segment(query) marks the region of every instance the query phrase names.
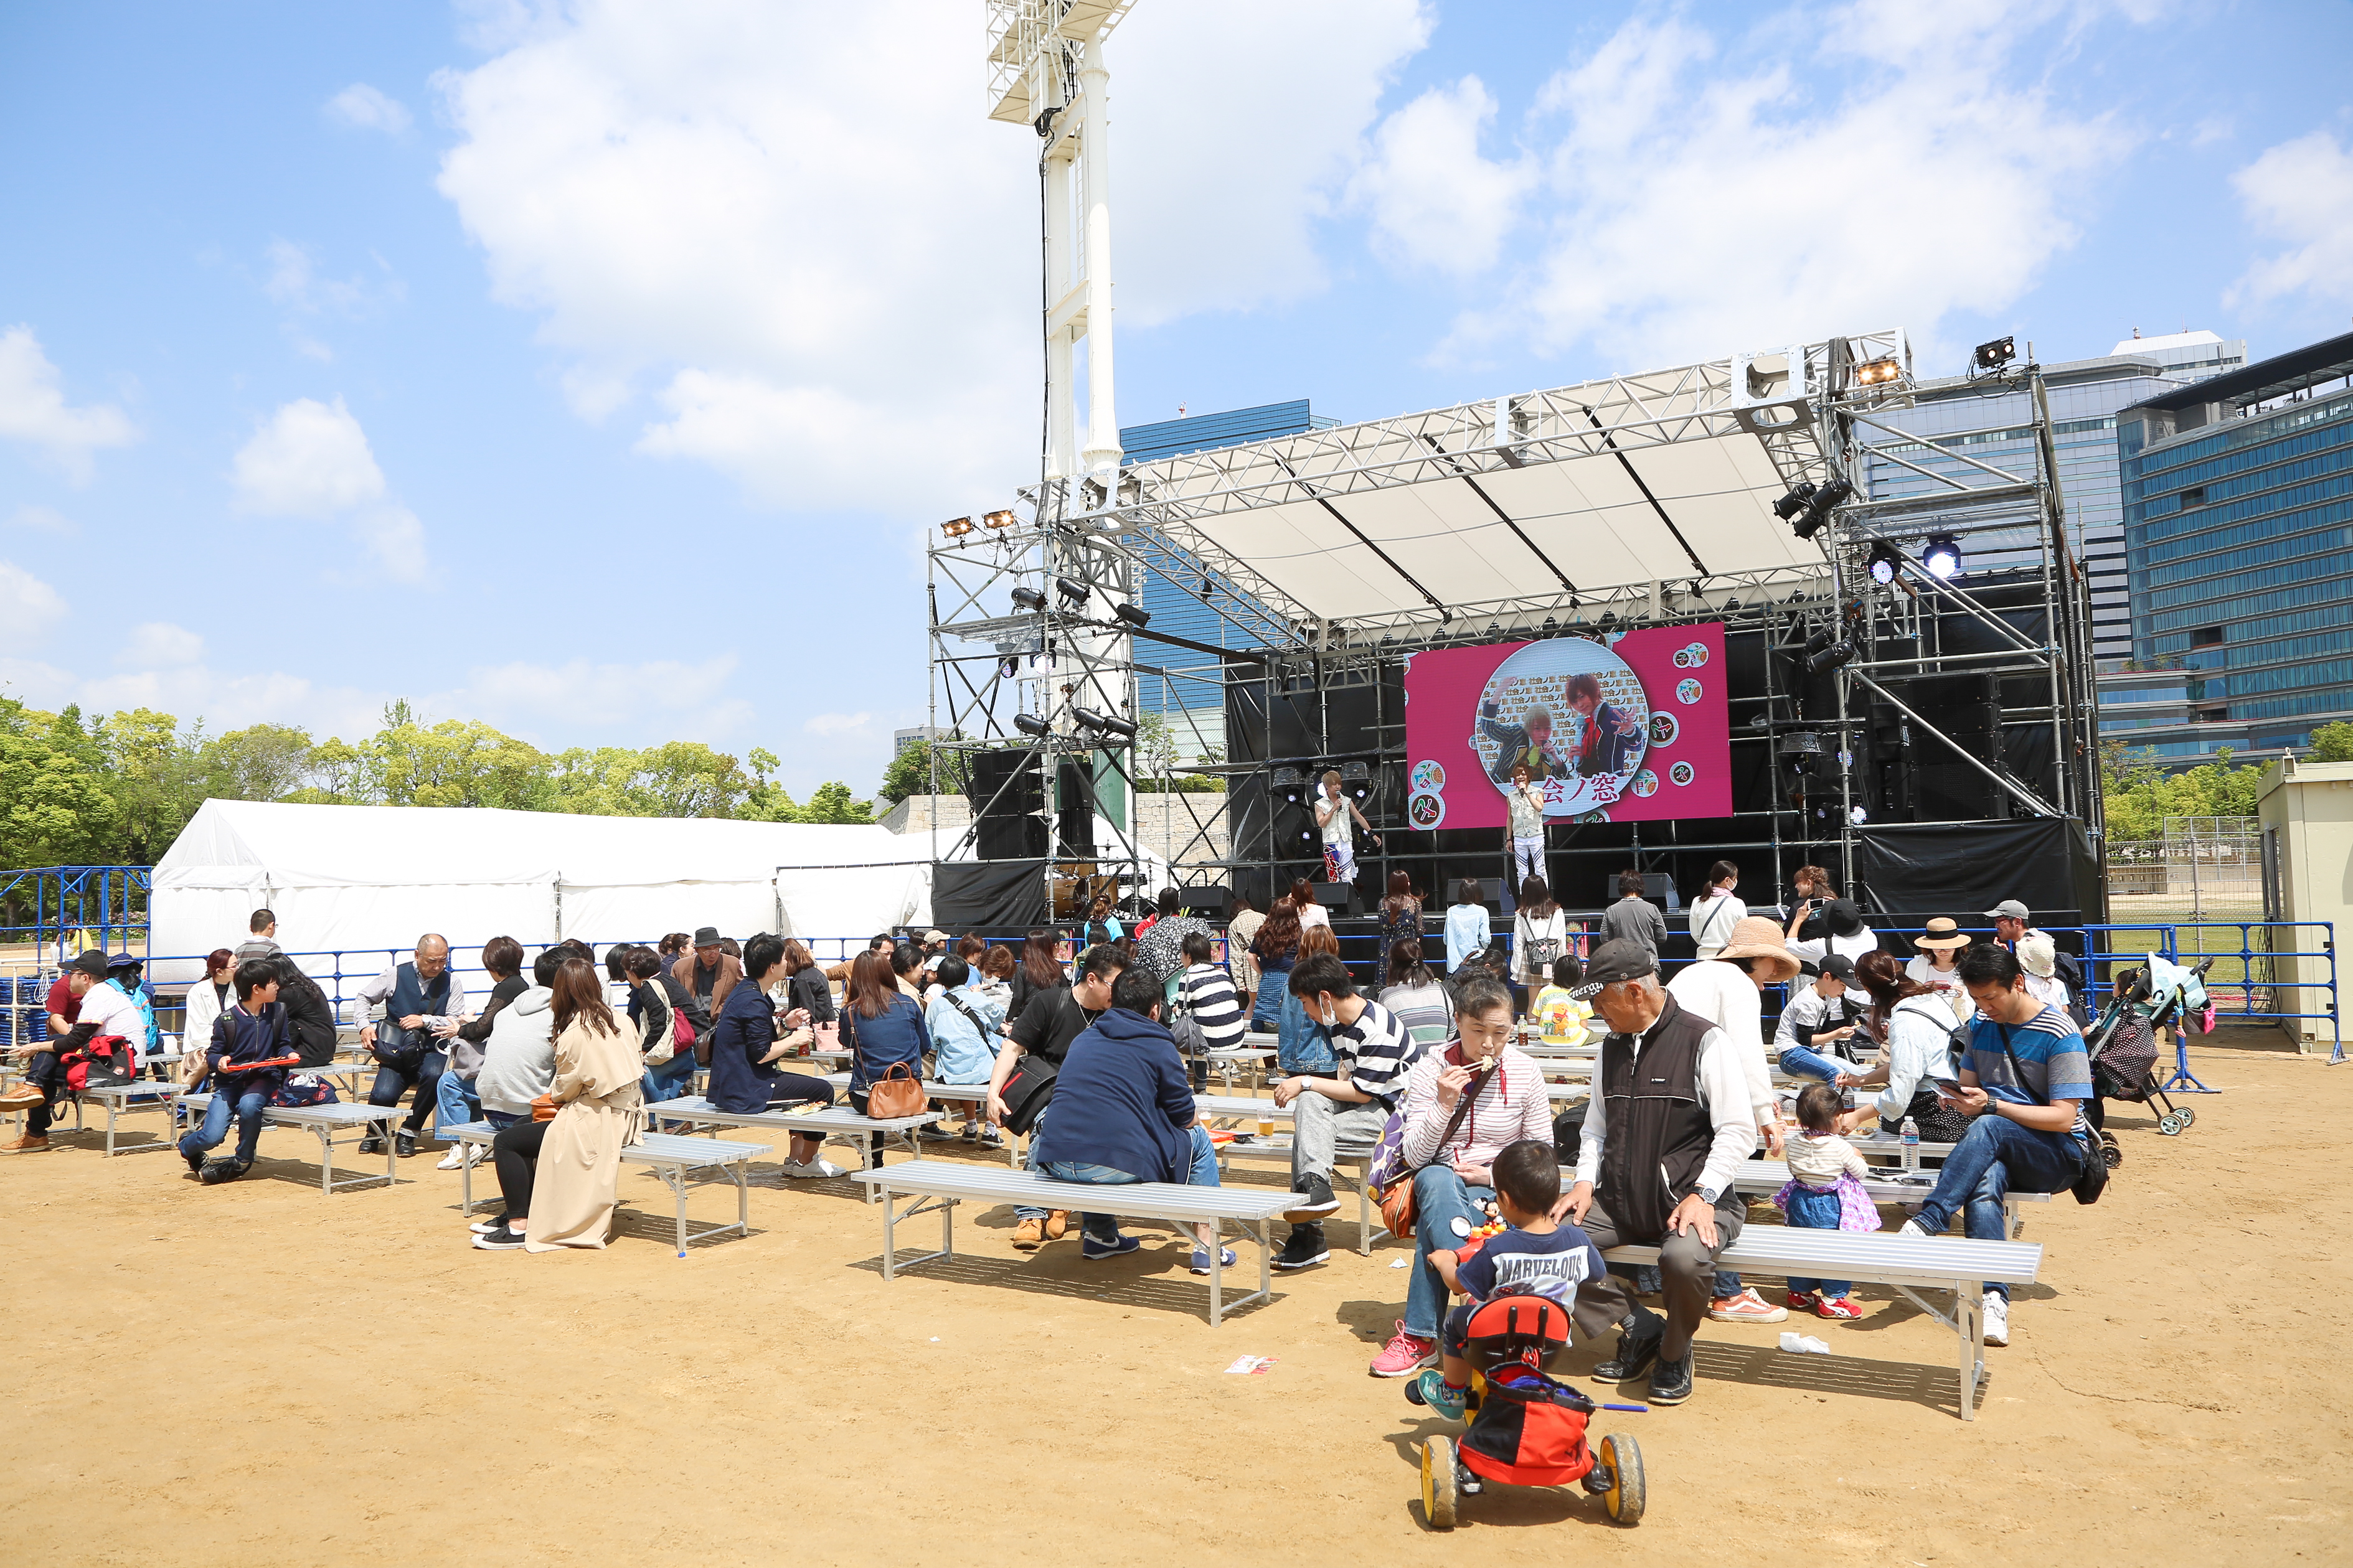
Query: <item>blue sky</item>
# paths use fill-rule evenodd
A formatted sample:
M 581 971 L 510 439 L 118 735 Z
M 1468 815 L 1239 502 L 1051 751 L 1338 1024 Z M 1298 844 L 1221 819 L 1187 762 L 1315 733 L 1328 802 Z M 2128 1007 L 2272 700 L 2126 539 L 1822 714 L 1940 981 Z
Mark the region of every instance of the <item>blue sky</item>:
M 352 736 L 397 695 L 435 717 L 480 718 L 548 746 L 691 739 L 776 751 L 797 793 L 835 775 L 871 789 L 895 727 L 923 718 L 922 540 L 936 519 L 998 502 L 1036 467 L 1036 226 L 1032 139 L 983 118 L 976 0 L 885 9 L 754 3 L 531 5 L 9 6 L 0 28 L 0 682 L 37 704 L 154 705 L 225 728 L 269 718 Z M 2353 8 L 2345 5 L 1417 5 L 1410 0 L 1142 0 L 1112 41 L 1120 416 L 1126 424 L 1305 395 L 1322 414 L 1364 418 L 1843 331 L 1904 326 L 1924 372 L 1954 372 L 1971 342 L 2013 331 L 2052 360 L 2101 353 L 2124 336 L 2207 326 L 2267 354 L 2348 329 L 2353 306 Z

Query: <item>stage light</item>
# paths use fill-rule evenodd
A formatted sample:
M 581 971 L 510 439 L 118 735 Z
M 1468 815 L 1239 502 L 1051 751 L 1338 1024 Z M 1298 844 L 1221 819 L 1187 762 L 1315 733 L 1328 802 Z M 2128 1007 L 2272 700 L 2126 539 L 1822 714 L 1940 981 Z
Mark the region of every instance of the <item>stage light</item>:
M 1017 714 L 1013 721 L 1016 729 L 1021 733 L 1035 737 L 1043 737 L 1050 733 L 1050 728 L 1044 720 L 1026 712 Z
M 1805 668 L 1809 674 L 1819 675 L 1829 672 L 1852 660 L 1856 656 L 1857 650 L 1850 640 L 1841 638 L 1811 654 L 1805 659 Z
M 1722 607 L 1724 613 L 1729 614 L 1739 610 L 1742 603 L 1736 597 L 1727 600 Z
M 1922 554 L 1922 561 L 1929 574 L 1940 581 L 1948 580 L 1959 573 L 1961 561 L 1961 551 L 1956 536 L 1950 533 L 1939 533 L 1929 536 Z
M 1802 482 L 1787 492 L 1773 504 L 1772 510 L 1780 520 L 1787 521 L 1804 510 L 1815 491 L 1815 487 L 1810 482 Z
M 1769 730 L 1772 721 L 1768 713 L 1759 712 L 1749 721 L 1749 728 L 1759 730 Z
M 1616 625 L 1618 618 L 1614 611 L 1605 611 L 1600 619 L 1599 626 L 1605 629 L 1612 627 Z
M 1884 358 L 1862 363 L 1856 368 L 1855 376 L 1858 384 L 1868 386 L 1883 384 L 1895 381 L 1901 375 L 1901 365 L 1895 358 Z
M 1057 592 L 1066 600 L 1075 605 L 1083 605 L 1088 598 L 1090 590 L 1086 584 L 1065 577 L 1057 577 L 1054 582 Z
M 1826 523 L 1832 510 L 1853 495 L 1853 486 L 1844 479 L 1835 479 L 1815 489 L 1806 502 L 1803 511 L 1791 524 L 1793 533 L 1800 540 L 1810 539 Z
M 974 531 L 974 521 L 969 515 L 943 522 L 941 528 L 944 534 L 950 538 L 959 538 Z
M 1973 353 L 1973 363 L 1977 369 L 1987 371 L 1998 371 L 2014 359 L 2016 354 L 2014 336 L 2001 338 L 1978 345 Z
M 1493 638 L 1500 636 L 1502 629 L 1498 621 L 1491 621 L 1486 632 L 1486 636 Z
M 1124 719 L 1103 714 L 1083 708 L 1073 708 L 1073 716 L 1082 725 L 1121 739 L 1131 739 L 1138 732 L 1137 724 Z
M 1001 679 L 1012 679 L 1018 678 L 1019 668 L 1018 657 L 1008 656 L 1001 658 L 999 668 L 999 676 Z
M 1547 616 L 1542 624 L 1543 634 L 1546 637 L 1555 636 L 1557 630 L 1557 623 L 1555 617 Z
M 1018 519 L 1013 511 L 1007 510 L 998 510 L 986 512 L 981 520 L 984 525 L 993 530 L 1004 530 L 1017 525 Z
M 1866 570 L 1871 580 L 1883 585 L 1888 585 L 1894 583 L 1901 563 L 1901 553 L 1884 541 L 1874 542 L 1869 555 Z
M 1114 606 L 1113 613 L 1116 619 L 1139 628 L 1146 626 L 1152 618 L 1150 613 L 1132 604 L 1124 604 Z
M 1824 628 L 1814 631 L 1809 637 L 1804 647 L 1804 654 L 1809 657 L 1818 653 L 1830 647 L 1837 638 L 1834 630 Z
M 1849 815 L 1852 825 L 1858 826 L 1863 826 L 1868 821 L 1868 814 L 1864 807 L 1858 805 L 1851 808 Z
M 1046 598 L 1042 592 L 1029 587 L 1017 587 L 1011 591 L 1011 599 L 1017 608 L 1033 613 L 1044 610 L 1046 606 Z

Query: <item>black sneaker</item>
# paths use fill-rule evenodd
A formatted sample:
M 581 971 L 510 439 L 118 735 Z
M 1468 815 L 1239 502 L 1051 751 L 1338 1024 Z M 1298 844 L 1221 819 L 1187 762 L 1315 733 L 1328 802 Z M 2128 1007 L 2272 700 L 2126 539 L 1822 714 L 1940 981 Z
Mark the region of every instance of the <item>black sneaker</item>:
M 396 1147 L 398 1156 L 402 1158 L 413 1157 L 417 1152 L 416 1135 L 405 1131 L 396 1135 Z
M 1302 1179 L 1303 1184 L 1294 1189 L 1300 1195 L 1300 1201 L 1283 1215 L 1283 1218 L 1295 1224 L 1313 1222 L 1336 1210 L 1339 1205 L 1324 1176 L 1311 1173 Z
M 206 1163 L 205 1154 L 189 1152 L 183 1151 L 182 1156 L 191 1174 L 195 1175 L 201 1178 Z
M 526 1238 L 524 1233 L 515 1231 L 502 1224 L 498 1229 L 473 1237 L 472 1245 L 476 1249 L 495 1250 L 519 1249 L 524 1247 Z
M 380 1134 L 370 1134 L 363 1139 L 356 1149 L 360 1154 L 372 1154 L 383 1152 L 385 1148 L 385 1138 Z
M 198 1179 L 205 1184 L 217 1184 L 233 1181 L 244 1174 L 247 1168 L 230 1160 L 215 1160 L 203 1166 Z
M 1271 1267 L 1277 1270 L 1287 1271 L 1303 1269 L 1326 1262 L 1330 1254 L 1322 1227 L 1312 1224 L 1294 1225 L 1282 1247 L 1271 1260 Z
M 1684 1357 L 1673 1362 L 1661 1361 L 1652 1372 L 1649 1388 L 1649 1402 L 1664 1405 L 1679 1404 L 1690 1398 L 1694 1382 L 1693 1359 L 1688 1352 Z
M 1592 1374 L 1596 1381 L 1616 1383 L 1630 1381 L 1651 1369 L 1657 1361 L 1663 1336 L 1663 1326 L 1656 1331 L 1639 1335 L 1631 1330 L 1622 1331 L 1617 1352 L 1611 1358 L 1597 1365 Z

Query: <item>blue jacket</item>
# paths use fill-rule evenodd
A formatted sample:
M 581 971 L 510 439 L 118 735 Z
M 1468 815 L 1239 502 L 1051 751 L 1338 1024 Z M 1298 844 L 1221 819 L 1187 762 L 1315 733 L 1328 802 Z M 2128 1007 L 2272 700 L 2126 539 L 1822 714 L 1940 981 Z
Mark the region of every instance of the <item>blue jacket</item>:
M 257 1092 L 268 1100 L 275 1097 L 284 1086 L 285 1069 L 279 1068 L 230 1071 L 220 1070 L 224 1063 L 236 1064 L 257 1062 L 294 1054 L 287 1015 L 282 1004 L 269 1003 L 255 1013 L 240 1001 L 216 1020 L 206 1057 L 210 1078 L 206 1088 L 236 1098 Z
M 757 986 L 747 982 L 732 987 L 712 1024 L 707 1097 L 717 1109 L 744 1115 L 769 1109 L 773 1082 L 783 1070 L 776 1064 L 762 1064 L 760 1058 L 775 1047 L 776 1032 L 773 1005 Z
M 1101 1164 L 1152 1182 L 1186 1183 L 1193 1163 L 1189 1128 L 1198 1112 L 1185 1067 L 1170 1031 L 1161 1024 L 1132 1011 L 1113 1008 L 1072 1041 L 1059 1073 L 1035 1153 L 1039 1164 L 1059 1161 Z
M 881 1017 L 866 1018 L 856 1006 L 845 1005 L 840 1011 L 840 1037 L 854 1051 L 849 1090 L 862 1095 L 871 1083 L 886 1076 L 893 1066 L 904 1063 L 916 1077 L 922 1077 L 922 1058 L 934 1046 L 920 1005 L 903 994 L 894 996 Z

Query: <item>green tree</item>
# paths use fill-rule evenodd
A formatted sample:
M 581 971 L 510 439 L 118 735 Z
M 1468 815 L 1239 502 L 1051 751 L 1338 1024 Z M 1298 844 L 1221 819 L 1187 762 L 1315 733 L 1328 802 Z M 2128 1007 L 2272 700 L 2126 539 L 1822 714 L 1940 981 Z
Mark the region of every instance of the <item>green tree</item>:
M 2353 722 L 2337 721 L 2320 726 L 2312 731 L 2306 759 L 2315 762 L 2353 762 Z
M 78 706 L 54 715 L 29 710 L 12 699 L 0 699 L 0 866 L 17 868 L 48 865 L 111 863 L 118 849 L 120 808 L 107 784 L 108 760 L 99 741 L 85 728 Z
M 166 849 L 205 799 L 205 782 L 198 758 L 204 743 L 200 721 L 184 739 L 174 716 L 143 708 L 114 714 L 92 727 L 108 765 L 104 782 L 114 801 L 116 840 L 109 858 L 124 863 L 151 864 Z
M 877 795 L 893 806 L 910 796 L 932 792 L 933 747 L 929 742 L 916 742 L 897 753 L 889 763 Z M 939 752 L 939 794 L 965 794 L 970 783 L 969 752 L 956 748 Z
M 871 824 L 874 820 L 871 802 L 853 799 L 847 784 L 839 781 L 830 781 L 818 786 L 795 820 L 815 824 Z
M 264 722 L 229 732 L 202 744 L 199 759 L 205 795 L 209 797 L 257 801 L 280 801 L 303 786 L 311 773 L 313 744 L 308 732 L 299 728 Z

